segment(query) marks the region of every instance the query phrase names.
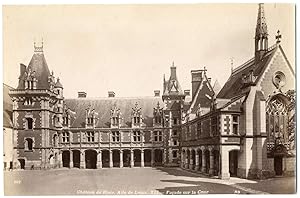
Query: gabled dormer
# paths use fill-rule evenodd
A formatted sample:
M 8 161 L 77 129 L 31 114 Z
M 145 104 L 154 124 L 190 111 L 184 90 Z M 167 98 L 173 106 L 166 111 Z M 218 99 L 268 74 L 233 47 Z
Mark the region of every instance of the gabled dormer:
M 116 105 L 114 105 L 111 110 L 110 115 L 110 120 L 111 128 L 120 128 L 121 124 L 121 112 L 119 108 L 118 109 Z
M 98 113 L 94 110 L 96 109 L 91 109 L 90 105 L 86 110 L 86 128 L 95 128 L 96 124 L 98 120 Z
M 36 89 L 37 81 L 37 80 L 35 76 L 35 71 L 32 71 L 30 67 L 27 72 L 26 70 L 24 74 L 24 79 L 25 79 L 24 81 L 25 85 L 24 89 Z
M 154 108 L 153 109 L 153 126 L 162 126 L 163 122 L 163 108 L 161 108 L 159 102 L 158 102 L 156 107 Z
M 135 107 L 133 108 L 132 109 L 131 117 L 132 123 L 132 128 L 136 127 L 137 128 L 141 127 L 142 119 L 142 117 L 141 108 L 138 107 L 138 103 L 135 103 Z

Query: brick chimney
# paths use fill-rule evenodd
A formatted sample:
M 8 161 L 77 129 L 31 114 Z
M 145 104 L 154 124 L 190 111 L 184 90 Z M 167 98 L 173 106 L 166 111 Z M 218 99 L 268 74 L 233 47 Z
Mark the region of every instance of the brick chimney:
M 81 91 L 79 92 L 78 93 L 78 98 L 86 98 L 87 94 L 86 92 Z
M 160 90 L 154 90 L 154 96 L 156 97 L 160 97 Z
M 111 91 L 108 91 L 108 97 L 110 98 L 115 97 L 115 92 Z
M 203 77 L 202 78 L 202 74 L 203 70 L 193 70 L 191 71 L 192 83 L 192 97 L 193 99 L 196 93 L 197 89 L 199 86 L 201 82 Z

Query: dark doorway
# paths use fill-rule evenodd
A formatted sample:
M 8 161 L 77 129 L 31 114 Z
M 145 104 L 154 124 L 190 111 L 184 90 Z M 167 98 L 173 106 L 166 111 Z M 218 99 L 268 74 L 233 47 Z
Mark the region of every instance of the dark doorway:
M 123 150 L 123 167 L 130 167 L 130 150 Z
M 141 151 L 139 150 L 134 150 L 134 166 L 136 167 L 140 167 L 141 165 Z
M 274 159 L 274 165 L 275 175 L 277 176 L 281 176 L 283 173 L 282 158 L 282 156 L 275 156 Z
M 154 165 L 157 166 L 162 166 L 163 152 L 161 149 L 156 149 L 154 153 L 155 153 L 154 156 Z
M 104 164 L 102 164 L 104 168 L 109 168 L 109 151 L 107 150 L 103 150 L 102 153 L 102 163 Z
M 120 167 L 120 151 L 118 150 L 114 150 L 112 151 L 113 153 L 113 167 Z
M 144 152 L 144 165 L 148 167 L 152 166 L 151 165 L 151 150 L 147 149 L 145 149 Z
M 206 171 L 205 169 L 206 173 L 209 173 L 210 165 L 210 154 L 209 150 L 207 150 L 205 152 L 205 157 L 204 155 L 205 159 L 206 164 L 205 162 L 206 169 Z
M 193 164 L 192 162 L 193 165 L 192 169 L 195 169 L 196 165 L 196 154 L 195 150 L 192 150 L 192 160 Z
M 62 156 L 63 163 L 63 167 L 69 167 L 70 165 L 70 152 L 68 151 L 63 151 Z
M 21 169 L 25 169 L 25 159 L 18 159 L 19 163 L 20 163 L 20 167 Z
M 71 151 L 73 152 L 73 166 L 77 168 L 80 168 L 80 151 L 76 150 Z
M 202 171 L 202 150 L 198 150 L 199 160 L 199 170 Z
M 229 172 L 231 177 L 235 177 L 237 176 L 238 162 L 238 151 L 236 150 L 232 151 L 230 151 L 229 154 Z
M 96 169 L 97 157 L 97 152 L 93 150 L 86 150 L 85 153 L 85 159 L 86 165 L 86 169 Z

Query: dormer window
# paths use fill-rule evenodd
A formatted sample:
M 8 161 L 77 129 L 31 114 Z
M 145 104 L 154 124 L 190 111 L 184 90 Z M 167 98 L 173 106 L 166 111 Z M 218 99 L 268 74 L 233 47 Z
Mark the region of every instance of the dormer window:
M 69 124 L 69 120 L 67 116 L 63 117 L 63 123 L 64 125 L 68 125 Z
M 161 124 L 161 116 L 155 116 L 155 123 L 157 124 Z
M 154 123 L 154 124 L 159 125 L 163 124 L 162 123 L 162 108 L 160 108 L 160 105 L 158 101 L 157 106 L 157 107 L 153 109 Z
M 139 126 L 141 123 L 141 108 L 138 107 L 138 103 L 136 103 L 134 108 L 132 108 L 132 122 L 134 126 Z
M 35 77 L 35 72 L 30 70 L 32 69 L 30 67 L 29 69 L 26 73 L 25 71 L 25 89 L 36 89 L 36 81 L 37 81 Z
M 90 107 L 90 105 L 86 110 L 86 126 L 91 127 L 95 127 L 96 121 L 97 118 L 96 118 L 98 115 L 99 114 L 95 112 L 95 109 L 92 109 L 91 111 Z
M 119 121 L 118 117 L 113 117 L 112 120 L 112 125 L 117 126 L 119 123 Z
M 140 117 L 134 117 L 134 123 L 135 125 L 140 124 Z
M 89 125 L 93 125 L 94 121 L 95 120 L 91 117 L 88 118 L 88 123 Z

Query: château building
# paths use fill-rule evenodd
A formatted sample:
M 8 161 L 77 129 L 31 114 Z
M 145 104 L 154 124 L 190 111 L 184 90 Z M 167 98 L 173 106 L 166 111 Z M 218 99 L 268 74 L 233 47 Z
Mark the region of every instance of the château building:
M 184 169 L 205 174 L 218 176 L 223 179 L 235 176 L 246 178 L 263 178 L 276 175 L 295 174 L 295 162 L 296 152 L 294 136 L 295 128 L 295 74 L 280 44 L 280 36 L 278 31 L 276 44 L 268 46 L 269 36 L 265 19 L 263 4 L 259 4 L 255 38 L 254 57 L 232 71 L 231 76 L 220 90 L 217 83 L 213 85 L 207 74 L 206 68 L 191 71 L 192 84 L 191 91 L 182 89 L 176 74 L 176 65 L 172 64 L 169 78 L 163 80 L 163 91 L 156 90 L 153 97 L 137 97 L 127 98 L 117 97 L 113 91 L 108 92 L 108 97 L 102 98 L 89 98 L 85 92 L 78 92 L 78 98 L 64 98 L 64 88 L 59 78 L 55 78 L 54 73 L 50 71 L 46 61 L 42 45 L 34 44 L 34 53 L 28 65 L 21 64 L 18 87 L 10 90 L 9 95 L 12 101 L 12 114 L 13 142 L 12 167 L 19 169 L 45 169 L 66 167 L 71 168 L 93 168 L 98 169 L 109 167 L 179 166 Z

